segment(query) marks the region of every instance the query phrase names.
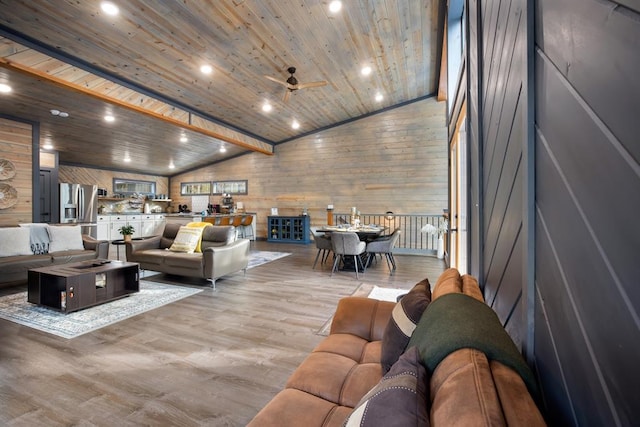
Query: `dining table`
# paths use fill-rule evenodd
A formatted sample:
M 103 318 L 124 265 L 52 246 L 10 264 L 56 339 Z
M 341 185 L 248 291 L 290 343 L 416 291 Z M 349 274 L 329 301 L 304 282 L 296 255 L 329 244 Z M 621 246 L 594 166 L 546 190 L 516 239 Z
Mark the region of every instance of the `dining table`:
M 370 224 L 372 225 L 362 225 L 357 227 L 341 225 L 335 226 L 330 226 L 328 225 L 316 228 L 316 231 L 324 233 L 328 235 L 335 232 L 353 232 L 357 234 L 361 241 L 368 243 L 381 235 L 389 228 L 381 225 Z M 343 260 L 342 271 L 355 271 L 355 266 L 353 260 L 349 257 L 345 257 Z M 365 250 L 360 256 L 363 265 L 367 266 L 368 254 Z
M 316 231 L 326 233 L 324 234 L 329 234 L 333 232 L 355 232 L 359 236 L 360 240 L 367 242 L 376 238 L 383 234 L 387 229 L 389 228 L 381 225 L 370 224 L 372 225 L 363 225 L 358 227 L 348 226 L 333 226 L 325 225 L 327 226 L 318 227 Z

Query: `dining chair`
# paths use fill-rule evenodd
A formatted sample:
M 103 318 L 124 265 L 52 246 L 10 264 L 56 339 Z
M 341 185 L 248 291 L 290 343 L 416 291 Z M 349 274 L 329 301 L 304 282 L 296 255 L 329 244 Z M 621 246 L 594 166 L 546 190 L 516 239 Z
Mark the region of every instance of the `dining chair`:
M 366 268 L 360 256 L 366 251 L 366 243 L 361 241 L 357 233 L 351 232 L 333 232 L 331 235 L 331 241 L 332 247 L 335 257 L 331 274 L 332 276 L 341 260 L 344 261 L 346 256 L 353 256 L 356 276 L 359 280 L 358 267 L 359 263 L 361 265 L 364 273 Z
M 322 252 L 321 264 L 324 264 L 329 255 L 332 251 L 332 246 L 331 239 L 323 233 L 317 231 L 317 227 L 310 227 L 311 234 L 318 250 L 312 269 L 315 269 L 318 259 Z
M 378 238 L 366 244 L 367 260 L 366 264 L 370 266 L 371 258 L 375 258 L 378 253 L 385 257 L 391 275 L 393 275 L 397 267 L 393 255 L 392 251 L 400 236 L 401 231 L 398 227 L 391 235 Z

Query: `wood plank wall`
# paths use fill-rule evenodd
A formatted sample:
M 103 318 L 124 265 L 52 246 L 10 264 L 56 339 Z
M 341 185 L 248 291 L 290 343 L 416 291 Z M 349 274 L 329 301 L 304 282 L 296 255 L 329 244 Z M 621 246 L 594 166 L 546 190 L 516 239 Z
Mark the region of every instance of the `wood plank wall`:
M 523 123 L 521 90 L 527 76 L 521 67 L 526 45 L 521 42 L 522 28 L 527 18 L 524 1 L 468 1 L 469 44 L 469 82 L 470 156 L 472 172 L 471 197 L 478 196 L 479 211 L 472 211 L 472 225 L 477 224 L 480 230 L 471 247 L 480 251 L 472 270 L 480 273 L 487 298 L 517 343 L 534 328 L 534 365 L 540 380 L 545 414 L 550 425 L 635 425 L 640 416 L 637 357 L 640 352 L 640 289 L 638 285 L 640 241 L 637 213 L 640 209 L 640 146 L 637 141 L 640 81 L 636 76 L 639 67 L 640 9 L 636 3 L 601 0 L 536 0 L 535 5 L 535 198 L 535 319 L 530 323 L 522 322 L 523 254 L 522 230 L 524 214 L 522 196 L 528 178 L 522 172 Z
M 0 159 L 6 159 L 12 162 L 16 170 L 16 174 L 12 179 L 0 180 L 0 183 L 8 184 L 17 190 L 18 198 L 18 203 L 10 208 L 0 209 L 0 226 L 14 226 L 20 223 L 32 223 L 32 163 L 33 159 L 32 140 L 32 125 L 0 118 Z
M 347 212 L 354 205 L 363 213 L 383 213 L 390 210 L 398 214 L 422 213 L 441 214 L 448 204 L 447 187 L 447 147 L 445 103 L 429 98 L 275 146 L 275 156 L 269 157 L 255 153 L 170 178 L 170 189 L 173 205 L 186 204 L 191 207 L 191 197 L 180 197 L 180 182 L 246 179 L 248 183 L 248 195 L 235 196 L 234 200 L 243 202 L 247 210 L 258 213 L 257 236 L 266 239 L 266 219 L 272 207 L 277 207 L 280 215 L 298 215 L 306 207 L 314 225 L 326 224 L 326 207 L 333 203 L 336 212 Z M 219 196 L 210 196 L 211 203 L 219 203 Z
M 156 182 L 156 194 L 169 194 L 169 189 L 168 185 L 169 181 L 167 177 L 107 170 L 66 165 L 60 165 L 59 170 L 59 182 L 64 182 L 93 185 L 98 185 L 99 188 L 106 188 L 109 196 L 113 195 L 113 179 L 117 178 L 138 180 Z
M 603 0 L 538 0 L 536 15 L 536 176 L 536 256 L 537 310 L 536 329 L 536 356 L 550 412 L 557 425 L 637 425 L 640 415 L 640 377 L 637 362 L 640 351 L 640 262 L 640 227 L 637 222 L 640 209 L 640 153 L 638 115 L 640 108 L 640 79 L 636 76 L 640 65 L 640 4 L 636 2 L 618 2 Z

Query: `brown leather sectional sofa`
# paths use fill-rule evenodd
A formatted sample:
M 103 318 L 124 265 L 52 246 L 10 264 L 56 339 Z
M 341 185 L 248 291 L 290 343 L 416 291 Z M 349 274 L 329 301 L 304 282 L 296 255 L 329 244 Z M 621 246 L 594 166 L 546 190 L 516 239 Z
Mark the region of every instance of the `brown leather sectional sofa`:
M 449 269 L 439 277 L 432 296 L 426 279 L 402 299 L 422 300 L 412 308 L 409 303 L 402 304 L 357 297 L 344 298 L 339 303 L 331 327 L 330 335 L 324 339 L 292 374 L 285 387 L 248 424 L 253 427 L 286 426 L 325 427 L 346 425 L 369 426 L 439 425 L 444 426 L 540 426 L 546 424 L 532 397 L 535 392 L 535 381 L 512 341 L 507 337 L 505 353 L 516 352 L 515 361 L 490 348 L 486 352 L 456 342 L 455 331 L 450 334 L 446 325 L 438 324 L 439 331 L 429 331 L 425 321 L 439 323 L 425 313 L 438 316 L 437 308 L 444 310 L 444 318 L 457 311 L 456 306 L 462 300 L 462 319 L 472 310 L 479 310 L 480 316 L 497 316 L 485 304 L 476 280 L 470 276 L 460 276 L 456 269 Z M 427 334 L 435 334 L 433 339 L 454 342 L 436 361 L 435 368 L 428 365 L 429 339 L 424 339 Z M 496 333 L 498 342 L 508 336 L 498 321 L 498 330 L 488 331 L 489 335 Z M 416 307 L 424 313 L 411 313 Z M 383 367 L 385 361 L 391 366 Z
M 139 263 L 141 269 L 155 271 L 183 276 L 208 279 L 215 286 L 216 279 L 242 270 L 246 271 L 249 262 L 250 240 L 236 238 L 235 226 L 209 226 L 204 228 L 202 233 L 201 252 L 189 253 L 174 252 L 169 250 L 178 234 L 181 224 L 175 223 L 167 223 L 162 235 L 142 240 L 134 240 L 126 243 L 126 251 L 127 261 Z

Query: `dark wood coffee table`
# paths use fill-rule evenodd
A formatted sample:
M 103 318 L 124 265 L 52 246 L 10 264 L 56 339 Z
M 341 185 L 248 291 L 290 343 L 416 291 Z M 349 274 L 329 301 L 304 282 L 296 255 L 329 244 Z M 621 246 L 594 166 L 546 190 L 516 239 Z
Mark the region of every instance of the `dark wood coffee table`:
M 68 313 L 124 297 L 139 291 L 139 264 L 113 260 L 103 260 L 98 259 L 87 261 L 58 265 L 33 269 L 28 271 L 28 302 L 52 308 Z

